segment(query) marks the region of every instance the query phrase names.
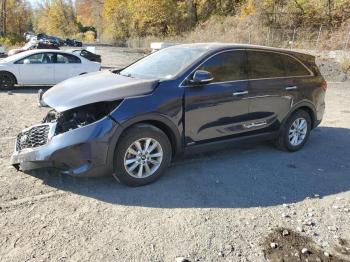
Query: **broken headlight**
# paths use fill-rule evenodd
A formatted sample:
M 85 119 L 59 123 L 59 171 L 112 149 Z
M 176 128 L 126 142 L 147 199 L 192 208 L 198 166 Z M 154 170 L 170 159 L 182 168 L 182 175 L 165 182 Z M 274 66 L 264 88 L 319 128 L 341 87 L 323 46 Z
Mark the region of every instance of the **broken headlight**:
M 54 110 L 49 111 L 45 118 L 43 119 L 42 123 L 57 123 L 56 128 L 55 135 L 59 134 L 75 129 L 82 127 L 97 121 L 108 115 L 116 106 L 120 104 L 121 100 L 110 102 L 100 102 L 92 104 L 86 105 L 62 112 L 58 112 Z

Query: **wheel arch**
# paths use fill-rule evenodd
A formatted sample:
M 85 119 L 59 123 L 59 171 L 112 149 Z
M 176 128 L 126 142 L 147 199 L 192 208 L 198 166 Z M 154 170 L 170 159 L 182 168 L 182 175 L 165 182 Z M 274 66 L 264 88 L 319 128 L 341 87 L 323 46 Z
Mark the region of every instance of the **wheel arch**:
M 163 115 L 155 114 L 147 115 L 137 117 L 139 118 L 132 119 L 121 124 L 116 121 L 118 123 L 118 127 L 115 132 L 108 151 L 108 155 L 107 164 L 112 165 L 113 163 L 114 153 L 118 143 L 120 136 L 130 128 L 136 125 L 141 124 L 149 124 L 154 126 L 158 128 L 164 132 L 168 137 L 172 147 L 172 158 L 182 153 L 183 149 L 182 137 L 178 129 L 174 123 L 169 119 Z
M 18 83 L 17 77 L 11 72 L 6 70 L 0 70 L 0 74 L 3 73 L 11 75 L 15 81 L 15 84 L 19 84 Z
M 299 110 L 303 110 L 307 112 L 310 116 L 311 120 L 311 124 L 312 124 L 311 128 L 312 130 L 315 126 L 316 128 L 317 115 L 316 110 L 313 104 L 307 101 L 303 101 L 293 106 L 289 113 L 285 119 L 283 124 L 285 123 L 290 116 L 294 113 Z

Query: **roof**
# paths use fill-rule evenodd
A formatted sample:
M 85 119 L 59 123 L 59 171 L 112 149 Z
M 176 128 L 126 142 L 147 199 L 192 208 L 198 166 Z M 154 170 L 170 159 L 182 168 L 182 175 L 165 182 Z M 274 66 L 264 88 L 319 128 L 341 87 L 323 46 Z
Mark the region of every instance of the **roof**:
M 69 51 L 53 49 L 32 49 L 34 50 L 30 50 L 24 51 L 19 53 L 8 57 L 2 60 L 2 61 L 9 62 L 21 59 L 29 55 L 46 52 L 49 53 L 63 53 L 70 54 L 73 52 Z
M 216 51 L 228 49 L 254 49 L 272 51 L 277 51 L 286 53 L 290 53 L 304 55 L 313 56 L 308 54 L 297 52 L 292 50 L 265 46 L 248 44 L 232 43 L 208 42 L 210 43 L 199 43 L 181 44 L 172 47 L 195 48 L 201 48 L 209 50 Z

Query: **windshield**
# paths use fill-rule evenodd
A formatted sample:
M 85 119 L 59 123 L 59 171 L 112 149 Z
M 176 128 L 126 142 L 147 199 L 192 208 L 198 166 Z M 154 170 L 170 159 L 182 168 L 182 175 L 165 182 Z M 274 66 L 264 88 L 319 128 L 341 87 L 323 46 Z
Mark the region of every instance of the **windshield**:
M 13 61 L 17 59 L 19 59 L 23 57 L 23 53 L 21 52 L 19 53 L 18 53 L 14 55 L 9 56 L 1 60 L 0 63 L 5 63 Z
M 163 79 L 170 79 L 174 77 L 187 67 L 206 52 L 206 49 L 196 48 L 170 47 L 156 52 L 138 61 L 120 72 L 121 75 L 132 77 L 141 77 Z

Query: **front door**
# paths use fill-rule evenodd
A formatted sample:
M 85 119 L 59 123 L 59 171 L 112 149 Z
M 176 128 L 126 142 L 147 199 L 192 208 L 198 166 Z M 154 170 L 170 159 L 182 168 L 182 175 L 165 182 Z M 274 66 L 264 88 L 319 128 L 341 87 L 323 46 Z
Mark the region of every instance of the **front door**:
M 185 94 L 185 133 L 186 139 L 185 143 L 189 145 L 207 140 L 238 134 L 245 131 L 244 125 L 247 119 L 249 103 L 247 90 L 248 86 L 246 71 L 246 55 L 244 50 L 237 50 L 235 51 L 225 51 L 217 54 L 206 60 L 198 69 L 210 72 L 213 76 L 214 80 L 210 83 L 197 86 L 186 85 Z
M 19 76 L 18 83 L 25 85 L 49 85 L 54 84 L 54 65 L 53 61 L 54 53 L 37 53 L 24 58 L 16 62 L 18 66 L 19 70 Z

